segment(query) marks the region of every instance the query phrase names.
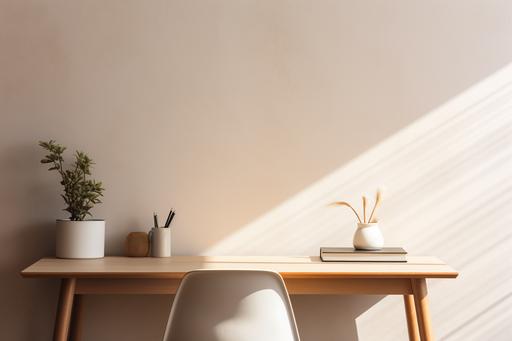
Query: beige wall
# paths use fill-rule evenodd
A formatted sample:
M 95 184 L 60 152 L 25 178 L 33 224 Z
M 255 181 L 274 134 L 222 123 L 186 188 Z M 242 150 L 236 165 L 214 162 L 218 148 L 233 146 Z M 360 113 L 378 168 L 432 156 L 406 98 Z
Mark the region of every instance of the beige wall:
M 58 285 L 53 281 L 22 280 L 17 272 L 40 257 L 53 254 L 53 219 L 63 216 L 56 176 L 37 163 L 42 154 L 35 142 L 51 137 L 68 146 L 85 150 L 96 160 L 95 174 L 107 187 L 104 204 L 94 212 L 108 221 L 107 254 L 121 254 L 123 237 L 130 231 L 148 229 L 154 209 L 164 214 L 171 204 L 178 210 L 172 242 L 175 254 L 313 254 L 322 244 L 349 244 L 352 226 L 347 212 L 324 208 L 334 198 L 356 199 L 358 194 L 383 183 L 390 190 L 382 214 L 388 244 L 405 245 L 412 254 L 436 254 L 463 271 L 460 280 L 435 282 L 431 288 L 433 320 L 436 334 L 440 340 L 506 340 L 512 331 L 510 324 L 512 265 L 510 260 L 512 211 L 510 206 L 512 113 L 509 107 L 511 71 L 505 68 L 512 59 L 512 4 L 506 1 L 103 1 L 31 1 L 1 0 L 0 5 L 0 237 L 0 303 L 1 338 L 11 340 L 50 340 Z M 406 340 L 404 318 L 399 298 L 361 297 L 302 297 L 293 299 L 303 340 Z M 85 340 L 159 340 L 172 298 L 104 296 L 86 298 Z M 463 91 L 498 72 L 468 92 Z

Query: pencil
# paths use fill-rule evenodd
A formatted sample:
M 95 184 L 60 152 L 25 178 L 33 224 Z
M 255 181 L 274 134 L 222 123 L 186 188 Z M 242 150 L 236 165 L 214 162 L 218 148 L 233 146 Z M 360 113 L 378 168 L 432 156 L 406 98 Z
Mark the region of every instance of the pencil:
M 153 215 L 154 223 L 154 227 L 157 228 L 159 227 L 158 221 L 158 217 L 156 213 L 154 211 Z
M 170 221 L 173 211 L 172 207 L 171 209 L 166 220 L 165 226 L 166 228 L 169 227 Z
M 175 215 L 175 211 L 173 211 L 171 217 L 170 215 L 169 225 L 169 227 Z

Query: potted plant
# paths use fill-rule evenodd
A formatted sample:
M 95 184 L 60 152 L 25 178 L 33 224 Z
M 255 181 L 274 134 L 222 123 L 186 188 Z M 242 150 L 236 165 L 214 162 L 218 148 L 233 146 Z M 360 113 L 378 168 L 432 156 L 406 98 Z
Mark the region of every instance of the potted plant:
M 41 163 L 50 165 L 49 171 L 57 171 L 62 179 L 60 183 L 63 187 L 62 197 L 67 206 L 64 210 L 70 214 L 69 219 L 56 219 L 56 257 L 61 258 L 104 258 L 105 221 L 101 219 L 85 219 L 91 215 L 90 211 L 96 204 L 101 203 L 104 189 L 102 183 L 89 178 L 91 174 L 90 170 L 94 163 L 84 152 L 75 151 L 75 162 L 65 169 L 63 154 L 67 147 L 58 144 L 53 140 L 46 142 L 40 141 L 39 145 L 49 153 L 42 159 Z

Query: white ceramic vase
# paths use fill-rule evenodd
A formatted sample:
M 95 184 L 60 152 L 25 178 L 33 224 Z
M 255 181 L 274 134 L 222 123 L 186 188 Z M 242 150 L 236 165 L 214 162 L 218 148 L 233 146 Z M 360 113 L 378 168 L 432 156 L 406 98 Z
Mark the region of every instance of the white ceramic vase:
M 171 237 L 170 228 L 165 228 L 159 227 L 157 228 L 152 228 L 150 232 L 151 252 L 152 257 L 171 257 Z
M 104 258 L 105 232 L 105 220 L 87 220 L 81 221 L 61 220 L 57 220 L 56 225 L 56 257 L 61 258 L 81 259 Z
M 364 250 L 380 250 L 384 245 L 384 239 L 380 229 L 377 223 L 359 223 L 353 237 L 353 244 L 355 249 Z

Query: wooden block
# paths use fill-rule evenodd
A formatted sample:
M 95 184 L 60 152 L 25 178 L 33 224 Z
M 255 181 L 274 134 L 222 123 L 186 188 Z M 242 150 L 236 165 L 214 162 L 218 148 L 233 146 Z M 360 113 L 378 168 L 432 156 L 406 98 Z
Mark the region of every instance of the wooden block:
M 129 257 L 145 257 L 149 255 L 149 240 L 148 233 L 144 232 L 130 232 L 126 238 L 125 243 L 125 255 Z

